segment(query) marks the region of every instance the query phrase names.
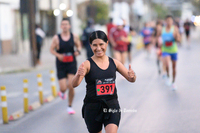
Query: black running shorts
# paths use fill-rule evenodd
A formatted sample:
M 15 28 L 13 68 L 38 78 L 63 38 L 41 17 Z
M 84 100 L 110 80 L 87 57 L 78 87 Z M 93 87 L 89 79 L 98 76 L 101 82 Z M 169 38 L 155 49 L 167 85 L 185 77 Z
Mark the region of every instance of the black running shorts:
M 56 68 L 57 68 L 57 74 L 58 80 L 63 79 L 61 78 L 66 78 L 67 76 L 67 74 L 74 74 L 75 75 L 77 71 L 77 64 L 75 63 L 70 64 L 64 65 L 60 66 L 62 65 L 58 66 L 58 64 Z
M 119 126 L 120 118 L 121 118 L 121 114 L 120 107 L 117 100 L 116 100 L 117 102 L 108 103 L 109 107 L 109 109 L 106 109 L 102 110 L 104 109 L 99 110 L 100 106 L 100 103 L 88 103 L 85 105 L 84 112 L 84 119 L 87 126 L 88 131 L 91 133 L 96 133 L 101 131 L 102 130 L 102 126 L 103 124 L 105 128 L 108 124 L 114 124 L 118 126 Z M 109 112 L 110 110 L 110 116 L 108 119 L 104 119 L 102 120 L 104 121 L 100 122 L 94 119 L 98 118 L 97 117 L 99 113 L 99 111 L 105 112 Z

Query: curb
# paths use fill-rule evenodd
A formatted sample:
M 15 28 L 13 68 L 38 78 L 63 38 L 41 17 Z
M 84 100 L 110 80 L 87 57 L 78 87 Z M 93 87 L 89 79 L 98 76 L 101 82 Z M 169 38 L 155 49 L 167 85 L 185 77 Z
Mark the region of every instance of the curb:
M 51 95 L 47 97 L 44 101 L 46 103 L 53 101 L 55 98 Z
M 37 109 L 41 107 L 41 105 L 39 101 L 37 102 L 35 102 L 29 106 L 29 110 L 32 111 Z
M 35 66 L 37 67 L 31 67 L 21 68 L 17 68 L 3 69 L 0 68 L 0 75 L 13 73 L 28 72 L 36 71 L 41 70 L 51 69 L 51 67 L 47 66 L 41 66 L 43 67 L 39 66 L 40 67 Z
M 18 110 L 20 111 L 17 111 L 13 113 L 8 117 L 9 121 L 13 121 L 18 119 L 24 116 L 24 112 L 22 110 Z M 37 109 L 41 107 L 41 106 L 40 102 L 35 102 L 29 106 L 29 110 L 32 111 Z M 48 103 L 54 100 L 55 98 L 51 95 L 47 97 L 44 101 L 46 103 Z
M 13 121 L 18 119 L 22 117 L 23 115 L 24 117 L 24 112 L 20 110 L 20 111 L 15 112 L 9 116 L 9 121 Z

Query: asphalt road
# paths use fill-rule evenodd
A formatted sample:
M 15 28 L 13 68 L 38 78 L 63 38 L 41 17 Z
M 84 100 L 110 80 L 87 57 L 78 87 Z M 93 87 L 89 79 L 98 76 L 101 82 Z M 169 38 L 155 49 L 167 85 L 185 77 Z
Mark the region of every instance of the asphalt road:
M 178 87 L 177 91 L 172 91 L 170 86 L 166 86 L 161 76 L 158 74 L 156 64 L 156 58 L 152 53 L 151 57 L 147 57 L 145 52 L 142 52 L 133 58 L 132 67 L 135 71 L 137 75 L 137 79 L 135 83 L 130 83 L 118 74 L 117 77 L 117 81 L 118 97 L 122 111 L 120 126 L 118 132 L 121 133 L 200 133 L 200 100 L 199 96 L 200 92 L 200 52 L 199 54 L 200 46 L 198 43 L 193 43 L 190 50 L 185 47 L 186 46 L 180 48 L 179 52 L 177 70 L 177 78 L 176 83 Z M 80 86 L 75 89 L 76 93 L 73 106 L 77 114 L 73 115 L 68 115 L 66 110 L 67 106 L 67 100 L 61 100 L 60 98 L 56 98 L 53 102 L 47 103 L 40 108 L 27 114 L 18 120 L 11 122 L 8 125 L 0 124 L 0 132 L 3 133 L 86 133 L 87 131 L 84 121 L 81 115 L 81 110 L 86 90 L 85 87 L 85 82 L 83 81 Z M 26 77 L 30 78 L 29 83 L 29 88 L 30 103 L 38 100 L 37 92 L 36 75 L 39 72 L 32 72 L 28 73 L 23 73 L 4 75 L 0 75 L 0 83 L 3 83 L 7 85 L 8 100 L 9 114 L 17 110 L 22 109 L 23 105 L 23 101 L 19 97 L 24 96 L 19 91 L 19 87 L 22 86 L 22 79 Z M 44 83 L 43 87 L 45 96 L 51 95 L 49 76 L 48 70 L 44 70 L 40 72 L 43 74 Z

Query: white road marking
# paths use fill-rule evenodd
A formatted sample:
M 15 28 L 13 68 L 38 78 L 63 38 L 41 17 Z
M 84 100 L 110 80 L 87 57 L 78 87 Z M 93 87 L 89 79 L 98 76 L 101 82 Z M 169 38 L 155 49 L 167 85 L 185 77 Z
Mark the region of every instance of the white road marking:
M 43 95 L 47 95 L 51 94 L 51 91 L 43 91 Z M 35 92 L 31 95 L 36 96 L 40 95 L 39 94 L 39 92 Z
M 12 93 L 7 92 L 7 98 L 14 98 L 19 96 L 22 95 L 22 92 L 10 92 Z

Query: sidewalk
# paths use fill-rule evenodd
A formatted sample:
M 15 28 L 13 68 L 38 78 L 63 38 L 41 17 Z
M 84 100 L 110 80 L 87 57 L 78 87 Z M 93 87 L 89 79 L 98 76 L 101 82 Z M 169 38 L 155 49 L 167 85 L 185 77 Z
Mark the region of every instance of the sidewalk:
M 41 69 L 54 67 L 54 60 L 55 60 L 54 56 L 50 54 L 49 50 L 49 46 L 45 45 L 44 46 L 42 49 L 41 56 L 41 60 L 42 64 L 40 66 L 36 66 L 35 68 L 30 65 L 31 64 L 30 59 L 31 61 L 31 56 L 29 52 L 21 54 L 17 54 L 3 55 L 0 56 L 0 74 L 5 73 L 14 72 L 23 71 L 27 71 Z

